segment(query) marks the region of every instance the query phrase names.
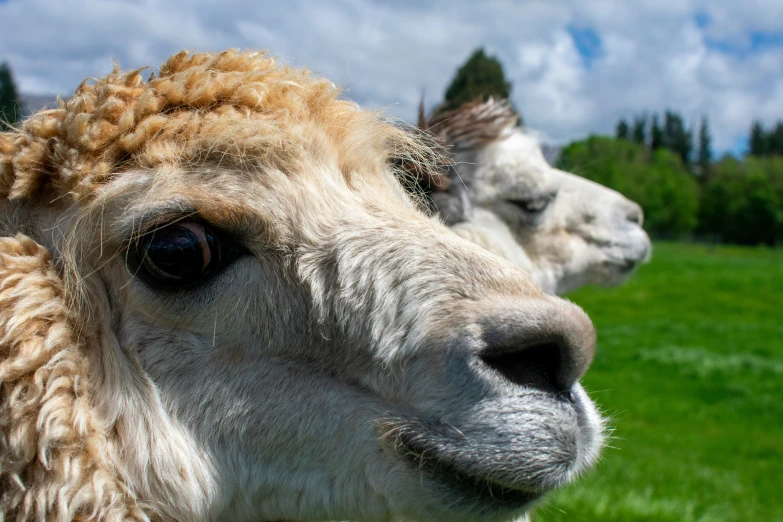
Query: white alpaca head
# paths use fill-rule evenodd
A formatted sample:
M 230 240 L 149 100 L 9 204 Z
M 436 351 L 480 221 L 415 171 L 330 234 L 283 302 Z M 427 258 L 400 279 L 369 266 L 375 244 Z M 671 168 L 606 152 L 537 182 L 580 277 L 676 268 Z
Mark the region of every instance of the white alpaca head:
M 229 52 L 216 55 L 176 55 L 163 65 L 159 77 L 145 82 L 138 72 L 116 73 L 81 88 L 63 107 L 31 117 L 18 132 L 0 135 L 0 324 L 4 331 L 0 352 L 17 366 L 0 366 L 3 391 L 26 388 L 26 395 L 3 396 L 3 407 L 26 412 L 24 416 L 0 415 L 3 433 L 25 433 L 27 438 L 0 437 L 0 485 L 12 487 L 0 500 L 2 519 L 28 520 L 39 510 L 58 512 L 58 521 L 76 518 L 76 511 L 141 520 L 338 520 L 503 521 L 523 514 L 546 492 L 570 480 L 595 460 L 601 441 L 600 419 L 578 382 L 592 360 L 595 330 L 579 307 L 543 293 L 524 272 L 456 235 L 415 208 L 389 168 L 389 156 L 403 148 L 419 156 L 428 152 L 400 130 L 338 98 L 333 85 L 258 54 Z M 68 356 L 85 364 L 64 367 L 56 382 L 70 399 L 46 406 L 47 393 L 32 394 L 36 360 L 66 361 L 46 334 L 74 340 Z M 52 407 L 55 433 L 71 433 L 67 444 L 35 424 L 36 410 Z M 32 287 L 48 289 L 39 303 L 17 298 Z M 29 325 L 42 340 L 9 336 L 19 325 Z
M 462 224 L 456 228 L 463 235 L 490 235 L 484 241 L 497 244 L 493 248 L 530 272 L 546 292 L 564 293 L 587 284 L 613 285 L 623 282 L 638 263 L 646 259 L 650 250 L 650 239 L 641 227 L 643 217 L 641 208 L 615 191 L 575 175 L 551 167 L 544 158 L 537 138 L 516 126 L 516 117 L 506 103 L 490 99 L 486 102 L 470 104 L 442 116 L 430 125 L 452 151 L 455 164 L 452 170 L 451 196 L 436 195 L 436 204 L 466 198 L 470 204 L 463 205 Z

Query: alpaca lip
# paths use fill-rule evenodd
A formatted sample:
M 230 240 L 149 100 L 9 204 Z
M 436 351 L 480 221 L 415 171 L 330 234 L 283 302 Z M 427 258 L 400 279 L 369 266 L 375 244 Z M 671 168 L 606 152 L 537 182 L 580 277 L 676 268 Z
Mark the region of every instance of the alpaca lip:
M 607 260 L 604 265 L 623 272 L 629 272 L 634 269 L 646 259 L 646 251 L 644 254 L 640 256 L 616 258 Z
M 432 493 L 452 502 L 457 498 L 460 509 L 489 509 L 501 512 L 524 511 L 547 493 L 570 482 L 582 471 L 594 463 L 602 442 L 600 418 L 581 387 L 576 386 L 568 398 L 537 390 L 524 391 L 525 405 L 518 403 L 519 395 L 491 397 L 477 403 L 469 410 L 449 415 L 447 419 L 405 414 L 385 418 L 379 422 L 380 442 L 385 451 L 393 460 L 405 465 Z M 538 426 L 534 433 L 530 433 L 531 422 Z M 537 415 L 544 410 L 551 412 L 541 417 Z
M 518 509 L 523 508 L 541 497 L 546 491 L 531 491 L 509 487 L 495 482 L 490 478 L 469 473 L 448 460 L 439 458 L 428 453 L 428 449 L 422 447 L 413 437 L 406 434 L 397 434 L 395 452 L 407 461 L 419 472 L 428 474 L 435 482 L 446 487 L 451 491 L 459 493 L 460 499 L 480 502 L 484 504 L 492 504 L 505 509 Z

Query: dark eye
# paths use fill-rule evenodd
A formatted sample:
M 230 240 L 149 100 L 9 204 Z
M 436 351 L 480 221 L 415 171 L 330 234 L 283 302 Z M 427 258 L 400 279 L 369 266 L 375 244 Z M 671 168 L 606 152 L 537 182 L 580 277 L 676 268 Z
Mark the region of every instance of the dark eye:
M 546 210 L 546 209 L 554 199 L 557 193 L 552 193 L 550 194 L 543 194 L 528 198 L 508 200 L 506 201 L 529 214 L 539 214 Z
M 166 226 L 143 236 L 135 245 L 135 251 L 129 260 L 129 267 L 133 272 L 137 272 L 155 286 L 168 288 L 187 286 L 216 273 L 230 260 L 236 257 L 237 248 L 225 241 L 210 228 L 196 222 L 184 222 Z

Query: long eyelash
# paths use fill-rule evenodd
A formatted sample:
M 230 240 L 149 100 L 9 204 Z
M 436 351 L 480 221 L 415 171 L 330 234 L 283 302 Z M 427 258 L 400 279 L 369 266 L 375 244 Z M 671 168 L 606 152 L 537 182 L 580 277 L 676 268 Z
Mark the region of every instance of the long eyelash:
M 130 240 L 126 248 L 126 266 L 134 278 L 139 277 L 149 286 L 159 291 L 182 291 L 201 285 L 220 273 L 236 259 L 247 251 L 230 234 L 226 234 L 212 226 L 196 220 L 193 221 L 208 229 L 212 236 L 218 240 L 220 247 L 219 258 L 215 265 L 195 280 L 180 282 L 174 279 L 166 281 L 157 274 L 151 274 L 145 263 L 148 249 L 143 246 L 150 241 L 156 232 L 178 223 L 182 223 L 187 217 L 182 217 L 173 221 L 157 224 L 150 230 L 143 234 L 139 234 Z
M 187 220 L 199 223 L 206 227 L 209 224 L 203 223 L 196 211 L 193 211 L 188 213 L 175 216 L 171 216 L 161 217 L 153 221 L 144 224 L 143 228 L 140 226 L 138 231 L 134 232 L 129 239 L 129 244 L 137 243 L 142 239 L 147 236 L 170 226 Z M 214 227 L 211 227 L 214 231 Z

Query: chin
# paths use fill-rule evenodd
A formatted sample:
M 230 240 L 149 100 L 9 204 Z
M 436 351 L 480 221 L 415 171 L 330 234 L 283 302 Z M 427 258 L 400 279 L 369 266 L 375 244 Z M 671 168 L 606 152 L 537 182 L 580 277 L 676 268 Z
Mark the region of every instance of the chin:
M 596 461 L 603 443 L 603 421 L 581 386 L 577 384 L 568 392 L 557 396 L 531 390 L 516 397 L 485 401 L 474 409 L 445 421 L 412 417 L 396 417 L 385 420 L 381 427 L 383 444 L 388 457 L 396 461 L 399 469 L 420 487 L 410 495 L 415 502 L 402 514 L 406 520 L 429 521 L 501 521 L 518 520 L 531 510 L 551 491 L 570 482 Z M 501 457 L 496 450 L 498 444 L 503 444 L 504 451 Z

